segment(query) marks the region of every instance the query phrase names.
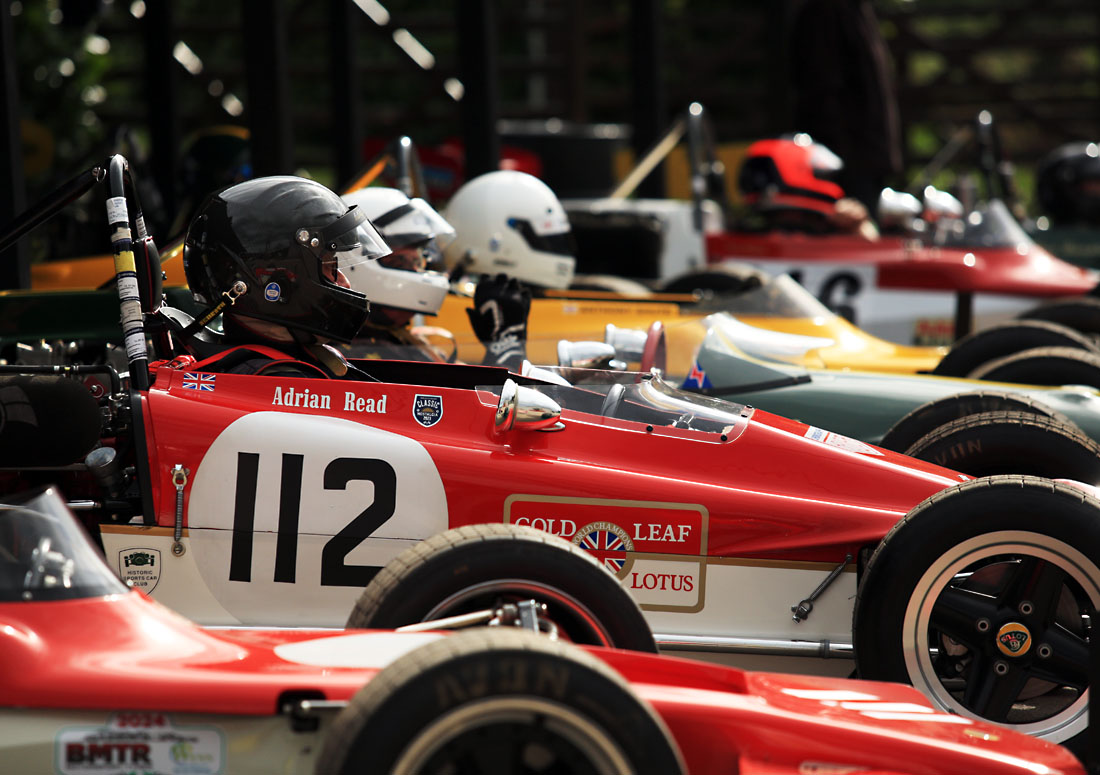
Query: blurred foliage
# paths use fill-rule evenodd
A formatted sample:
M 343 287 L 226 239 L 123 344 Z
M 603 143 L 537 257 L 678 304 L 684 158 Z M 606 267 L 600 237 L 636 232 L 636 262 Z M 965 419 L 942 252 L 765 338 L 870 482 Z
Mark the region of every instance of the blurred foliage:
M 898 52 L 906 147 L 913 173 L 937 152 L 956 129 L 993 98 L 1022 109 L 999 114 L 1007 151 L 1026 168 L 1044 151 L 1068 139 L 1100 139 L 1100 12 L 1079 0 L 1051 0 L 1038 15 L 1033 0 L 875 0 L 886 42 Z M 123 150 L 138 163 L 148 150 L 142 0 L 4 0 L 13 17 L 29 200 L 114 150 Z M 635 5 L 628 0 L 496 0 L 499 88 L 502 117 L 625 123 L 631 119 L 629 19 Z M 663 0 L 662 88 L 668 119 L 694 99 L 703 103 L 714 121 L 719 142 L 738 144 L 789 129 L 786 58 L 783 39 L 792 0 Z M 459 68 L 455 0 L 383 0 L 392 20 L 385 30 L 359 14 L 355 24 L 363 135 L 385 141 L 403 132 L 424 146 L 461 134 L 459 105 L 444 92 L 443 81 Z M 189 135 L 218 124 L 248 125 L 248 96 L 244 69 L 240 3 L 221 0 L 143 0 L 170 3 L 176 33 L 202 65 L 192 73 L 181 64 L 175 71 L 182 155 Z M 329 63 L 328 1 L 281 0 L 286 10 L 295 160 L 299 170 L 332 185 L 333 110 Z M 424 72 L 393 41 L 393 31 L 405 28 L 434 58 L 435 68 Z M 1093 106 L 1065 119 L 1043 110 L 1078 104 Z M 1056 45 L 1064 35 L 1074 35 L 1074 44 Z M 973 66 L 960 64 L 960 56 L 972 54 Z M 1019 189 L 1029 194 L 1024 168 Z

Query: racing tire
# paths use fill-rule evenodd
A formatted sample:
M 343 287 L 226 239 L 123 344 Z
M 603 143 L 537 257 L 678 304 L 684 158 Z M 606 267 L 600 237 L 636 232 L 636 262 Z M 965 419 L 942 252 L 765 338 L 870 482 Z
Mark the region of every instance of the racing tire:
M 1089 296 L 1079 296 L 1053 299 L 1019 315 L 1019 319 L 1048 321 L 1061 324 L 1086 335 L 1100 335 L 1100 298 Z
M 392 628 L 497 607 L 501 604 L 533 599 L 548 606 L 544 616 L 557 627 L 562 637 L 574 642 L 656 653 L 658 647 L 639 606 L 610 571 L 583 549 L 546 532 L 526 526 L 507 524 L 478 524 L 445 531 L 403 551 L 382 568 L 363 591 L 346 622 L 348 628 Z
M 1063 347 L 1042 347 L 1023 351 L 990 361 L 968 375 L 970 379 L 1052 386 L 1079 384 L 1100 388 L 1100 355 L 1080 349 Z
M 938 709 L 996 723 L 1080 750 L 1088 726 L 1089 616 L 1100 603 L 1100 501 L 1080 489 L 1037 477 L 1000 476 L 978 479 L 943 490 L 922 502 L 892 528 L 870 557 L 858 589 L 852 626 L 857 673 L 860 678 L 907 682 L 921 690 Z
M 611 275 L 576 275 L 570 285 L 569 290 L 596 291 L 613 293 L 629 298 L 648 298 L 653 296 L 653 290 L 635 280 Z
M 1075 347 L 1089 352 L 1100 353 L 1100 348 L 1088 337 L 1073 329 L 1057 323 L 1039 320 L 1018 320 L 994 325 L 960 338 L 941 360 L 932 373 L 941 376 L 965 377 L 981 366 L 995 359 L 1025 350 L 1041 347 Z
M 428 772 L 456 773 L 565 772 L 592 775 L 684 773 L 684 763 L 664 722 L 611 667 L 578 648 L 524 631 L 485 628 L 444 637 L 396 659 L 360 690 L 333 722 L 317 760 L 316 773 L 327 775 L 410 774 Z
M 954 420 L 976 414 L 994 411 L 1009 411 L 1022 412 L 1049 417 L 1065 425 L 1078 428 L 1068 416 L 1024 395 L 991 390 L 953 395 L 931 401 L 917 407 L 902 417 L 888 430 L 879 443 L 881 447 L 903 453 L 923 437 Z
M 1023 412 L 998 411 L 973 415 L 952 421 L 922 438 L 906 450 L 905 454 L 977 477 L 1005 474 L 1023 474 L 1052 478 L 1068 478 L 1091 484 L 1100 483 L 1100 445 L 1076 428 L 1050 418 Z
M 686 294 L 710 292 L 714 294 L 740 293 L 759 287 L 768 279 L 759 269 L 746 265 L 731 264 L 727 266 L 713 268 L 709 270 L 689 272 L 670 279 L 659 289 L 665 293 L 681 293 Z

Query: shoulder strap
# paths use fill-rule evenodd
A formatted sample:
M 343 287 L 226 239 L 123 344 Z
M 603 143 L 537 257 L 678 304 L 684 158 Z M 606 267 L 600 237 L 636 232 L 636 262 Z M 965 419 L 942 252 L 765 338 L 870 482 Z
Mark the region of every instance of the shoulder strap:
M 326 378 L 330 375 L 316 365 L 295 359 L 276 349 L 262 345 L 249 344 L 232 347 L 217 354 L 196 362 L 190 367 L 197 371 L 226 371 L 246 361 L 258 358 L 267 359 L 268 363 L 262 364 L 254 373 L 259 374 L 289 365 L 302 367 Z

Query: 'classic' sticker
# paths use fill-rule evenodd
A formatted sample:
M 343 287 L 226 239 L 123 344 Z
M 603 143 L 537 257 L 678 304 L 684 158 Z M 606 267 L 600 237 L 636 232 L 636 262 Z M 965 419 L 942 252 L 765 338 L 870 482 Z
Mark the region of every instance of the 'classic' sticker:
M 413 408 L 413 415 L 418 423 L 425 427 L 430 427 L 436 424 L 441 420 L 443 411 L 442 397 L 438 395 L 434 395 L 416 394 L 414 399 Z

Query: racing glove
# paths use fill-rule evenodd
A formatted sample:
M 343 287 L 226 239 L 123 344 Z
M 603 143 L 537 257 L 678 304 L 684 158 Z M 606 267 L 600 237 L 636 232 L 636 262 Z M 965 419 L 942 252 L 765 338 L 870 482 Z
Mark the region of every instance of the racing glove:
M 497 274 L 496 276 L 482 275 L 475 291 L 473 308 L 466 310 L 475 334 L 486 348 L 483 364 L 519 368 L 525 356 L 525 345 L 527 333 L 527 322 L 531 301 L 530 291 L 522 286 L 517 280 L 504 274 Z

